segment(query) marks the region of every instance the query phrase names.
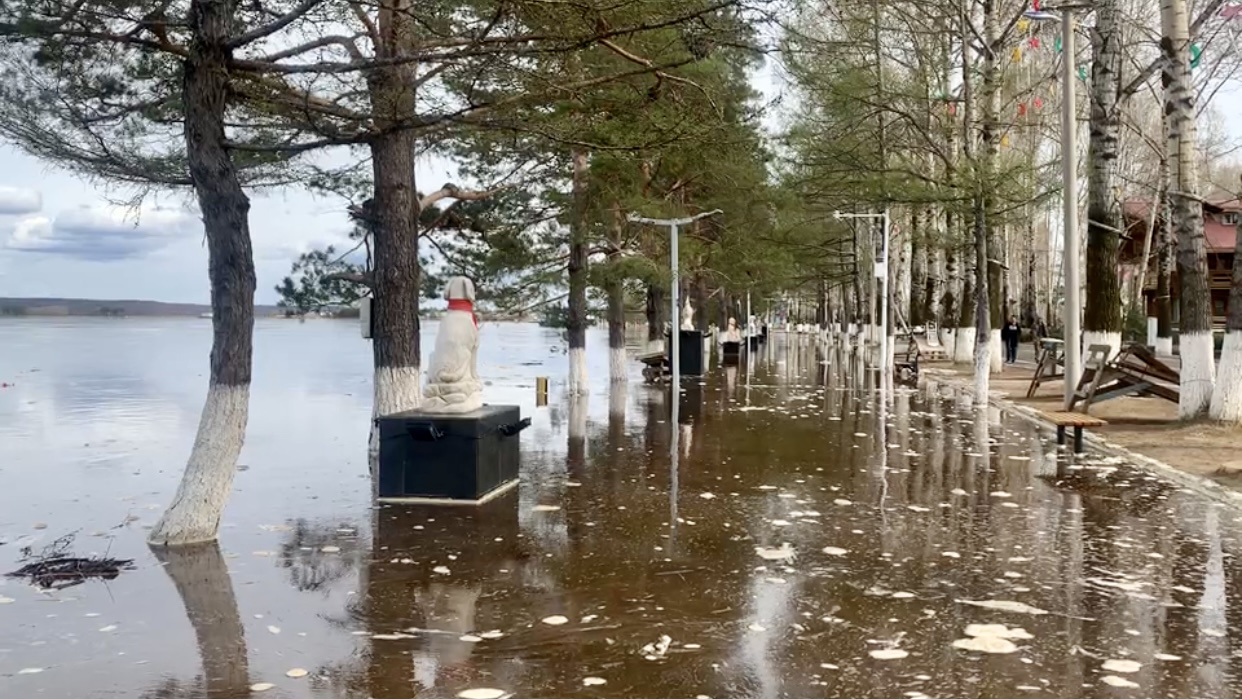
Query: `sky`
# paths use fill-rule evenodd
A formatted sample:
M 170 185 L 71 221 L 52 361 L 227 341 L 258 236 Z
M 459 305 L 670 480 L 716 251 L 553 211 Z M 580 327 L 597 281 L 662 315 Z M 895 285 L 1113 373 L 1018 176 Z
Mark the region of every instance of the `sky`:
M 188 191 L 149 198 L 137 207 L 115 203 L 127 199 L 126 190 L 112 190 L 41 162 L 0 141 L 0 297 L 59 297 L 101 299 L 134 299 L 209 304 L 207 256 L 201 223 Z M 273 288 L 289 271 L 291 263 L 302 253 L 328 244 L 343 245 L 349 229 L 345 200 L 313 195 L 303 189 L 294 188 L 251 196 L 250 222 L 256 262 L 256 302 L 271 305 L 279 299 Z M 454 164 L 439 158 L 420 161 L 416 174 L 420 189 L 429 191 L 455 179 Z M 1235 88 L 1217 95 L 1214 105 L 1230 122 L 1227 127 L 1234 138 L 1242 138 L 1242 92 Z M 769 99 L 782 92 L 776 72 L 770 65 L 756 74 L 755 85 Z

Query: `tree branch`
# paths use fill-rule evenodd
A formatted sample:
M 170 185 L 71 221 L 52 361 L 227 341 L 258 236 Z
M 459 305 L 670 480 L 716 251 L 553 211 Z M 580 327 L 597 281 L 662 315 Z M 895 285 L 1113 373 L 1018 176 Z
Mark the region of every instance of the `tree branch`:
M 325 282 L 332 281 L 344 281 L 368 287 L 373 289 L 375 283 L 371 274 L 363 274 L 348 272 L 337 272 L 324 275 L 321 280 Z

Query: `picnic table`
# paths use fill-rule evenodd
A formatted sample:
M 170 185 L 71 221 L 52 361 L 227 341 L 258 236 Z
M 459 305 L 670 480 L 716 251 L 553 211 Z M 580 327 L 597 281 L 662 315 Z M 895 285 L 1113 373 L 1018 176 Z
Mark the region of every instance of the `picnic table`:
M 1161 360 L 1143 343 L 1128 343 L 1116 357 L 1110 360 L 1111 347 L 1107 345 L 1091 345 L 1088 349 L 1088 355 L 1080 381 L 1068 408 L 1072 411 L 1078 402 L 1082 400 L 1084 413 L 1093 404 L 1128 395 L 1148 395 L 1158 397 L 1175 403 L 1179 401 L 1180 374 Z

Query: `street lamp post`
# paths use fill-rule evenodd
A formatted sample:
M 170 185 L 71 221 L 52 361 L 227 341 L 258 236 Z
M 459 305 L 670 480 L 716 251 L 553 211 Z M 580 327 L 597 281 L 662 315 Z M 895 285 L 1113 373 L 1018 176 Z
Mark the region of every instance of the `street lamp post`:
M 881 315 L 881 329 L 880 366 L 882 378 L 888 378 L 891 374 L 891 366 L 889 350 L 889 308 L 890 302 L 889 293 L 888 270 L 890 222 L 887 206 L 881 213 L 844 213 L 840 211 L 834 211 L 834 216 L 837 220 L 851 218 L 880 219 L 882 223 L 882 239 L 880 259 L 875 262 L 875 275 L 881 283 L 882 290 Z
M 1065 348 L 1063 392 L 1066 410 L 1073 399 L 1081 371 L 1081 346 L 1079 312 L 1080 298 L 1078 207 L 1078 190 L 1076 149 L 1077 139 L 1075 72 L 1075 24 L 1074 9 L 1090 7 L 1082 4 L 1066 4 L 1053 9 L 1061 10 L 1060 16 L 1044 11 L 1026 12 L 1025 17 L 1037 21 L 1055 21 L 1061 24 L 1063 52 L 1062 69 L 1061 152 L 1062 157 L 1064 238 L 1063 259 L 1065 298 L 1063 317 L 1065 332 Z
M 670 359 L 674 401 L 678 400 L 680 389 L 680 328 L 679 277 L 678 273 L 679 261 L 679 227 L 687 225 L 706 217 L 722 213 L 720 209 L 700 213 L 690 217 L 674 219 L 658 219 L 642 217 L 632 214 L 627 217 L 628 221 L 668 227 L 670 231 L 671 311 L 670 344 Z

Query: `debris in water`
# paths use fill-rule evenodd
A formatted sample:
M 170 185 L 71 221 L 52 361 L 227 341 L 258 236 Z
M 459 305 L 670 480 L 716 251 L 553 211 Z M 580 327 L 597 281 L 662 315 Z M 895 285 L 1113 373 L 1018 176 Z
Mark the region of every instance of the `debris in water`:
M 341 551 L 340 547 L 336 546 L 323 546 L 320 550 L 324 553 L 337 553 Z
M 562 507 L 555 505 L 536 505 L 533 509 L 533 511 L 538 512 L 552 512 L 559 511 Z
M 990 635 L 982 635 L 955 640 L 952 645 L 956 648 L 964 650 L 996 654 L 1005 654 L 1017 651 L 1018 647 L 1011 641 L 1000 636 Z
M 968 495 L 968 492 L 960 488 L 956 488 L 949 492 L 954 495 L 963 496 Z
M 278 626 L 270 625 L 266 629 L 272 634 L 280 634 L 281 630 Z
M 714 499 L 716 496 L 712 493 L 708 492 L 700 493 L 700 497 L 703 499 Z
M 796 552 L 790 544 L 786 543 L 782 543 L 781 547 L 755 547 L 756 554 L 762 559 L 770 561 L 793 560 L 796 556 Z
M 12 598 L 0 596 L 0 604 L 11 604 L 16 601 Z
M 994 610 L 1035 615 L 1039 615 L 1048 614 L 1047 610 L 1043 610 L 1021 602 L 1002 600 L 967 600 L 957 599 L 956 602 L 960 604 L 966 604 Z
M 503 632 L 497 630 L 493 630 L 478 634 L 481 638 L 491 640 L 500 638 L 504 636 Z
M 273 683 L 261 682 L 250 685 L 250 690 L 254 692 L 261 692 L 266 691 L 271 689 L 275 686 Z
M 845 499 L 835 499 L 834 504 L 841 506 L 848 506 L 852 505 L 852 501 Z
M 100 628 L 98 632 L 107 633 L 117 630 L 118 626 L 114 624 L 108 625 Z
M 1009 498 L 1013 496 L 1005 491 L 995 491 L 990 493 L 990 497 L 1003 498 Z
M 565 624 L 569 621 L 567 617 L 560 615 L 553 615 L 542 619 L 542 623 L 553 626 L 557 626 Z
M 461 691 L 455 696 L 459 699 L 502 699 L 510 695 L 506 691 L 498 689 L 488 688 L 475 688 Z
M 308 671 L 302 668 L 294 668 L 289 670 L 285 673 L 287 677 L 292 678 L 301 678 L 306 676 L 309 674 Z
M 671 645 L 672 640 L 670 636 L 662 634 L 656 642 L 647 644 L 640 649 L 639 653 L 644 656 L 647 660 L 656 660 L 664 657 Z
M 1158 653 L 1153 656 L 1156 660 L 1167 661 L 1179 661 L 1182 659 L 1181 656 L 1171 654 L 1163 653 Z
M 1107 672 L 1128 674 L 1138 672 L 1141 668 L 1143 664 L 1132 660 L 1110 659 L 1103 662 L 1102 669 Z
M 869 655 L 873 658 L 879 660 L 889 660 L 900 659 L 908 657 L 909 653 L 903 649 L 895 648 L 889 648 L 885 649 L 870 650 Z
M 765 627 L 757 623 L 753 623 L 748 626 L 749 630 L 753 632 L 762 632 L 767 631 Z
M 993 636 L 1013 640 L 1029 640 L 1034 638 L 1033 636 L 1020 627 L 1016 627 L 1010 628 L 1003 624 L 968 624 L 965 629 L 965 634 L 970 637 Z
M 1104 683 L 1114 687 L 1123 688 L 1139 688 L 1140 685 L 1127 679 L 1111 675 L 1100 678 Z
M 484 640 L 482 637 L 474 635 L 467 634 L 459 637 L 459 641 L 470 643 L 478 643 Z
M 583 686 L 598 686 L 606 684 L 606 680 L 602 678 L 596 677 L 587 677 L 583 679 Z
M 121 571 L 134 569 L 132 559 L 118 559 L 102 557 L 83 558 L 67 555 L 73 540 L 73 534 L 56 540 L 39 554 L 34 554 L 29 547 L 22 549 L 21 561 L 31 561 L 15 571 L 7 573 L 5 577 L 25 578 L 40 588 L 58 590 L 74 586 L 92 579 L 111 580 L 116 578 Z
M 434 573 L 444 575 L 449 575 L 451 571 L 448 567 L 444 566 L 436 566 L 433 570 Z

